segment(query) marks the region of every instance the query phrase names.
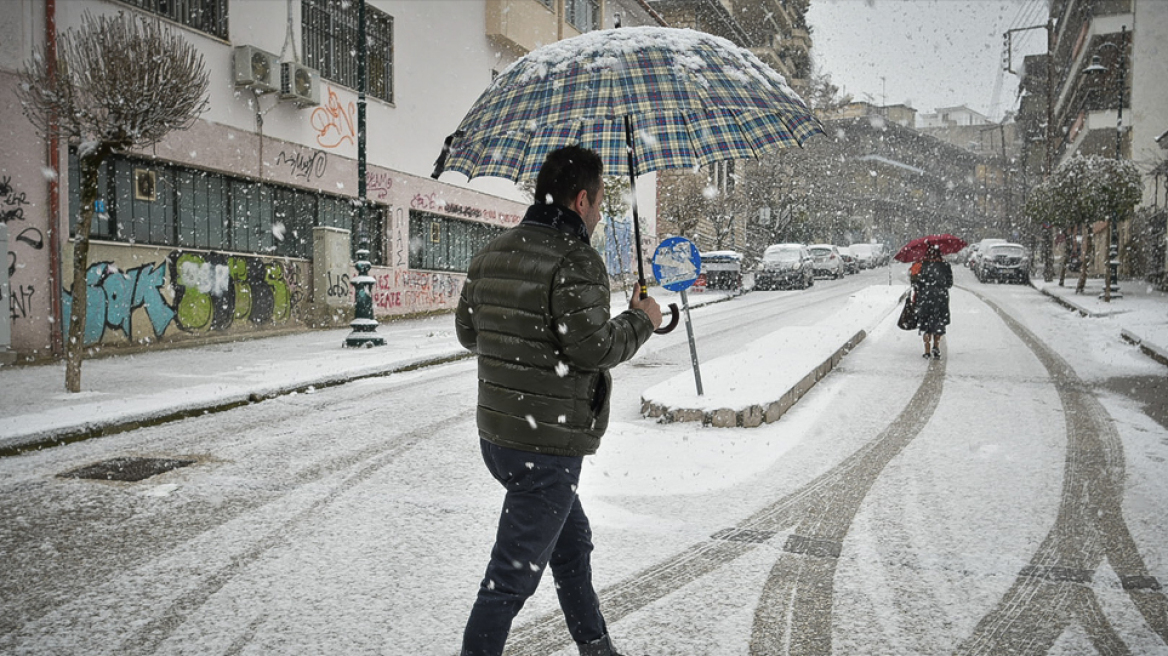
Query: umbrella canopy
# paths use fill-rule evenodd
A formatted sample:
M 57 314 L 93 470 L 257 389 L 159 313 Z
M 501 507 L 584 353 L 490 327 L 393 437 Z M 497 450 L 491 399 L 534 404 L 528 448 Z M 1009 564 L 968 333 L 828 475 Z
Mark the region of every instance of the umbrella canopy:
M 784 78 L 748 51 L 724 39 L 689 29 L 634 27 L 591 32 L 535 49 L 503 71 L 475 103 L 452 138 L 444 168 L 473 177 L 494 176 L 517 180 L 534 178 L 549 151 L 574 143 L 599 153 L 608 175 L 632 175 L 672 168 L 692 168 L 721 160 L 757 158 L 779 148 L 799 145 L 823 129 L 797 94 L 788 87 Z M 626 118 L 636 138 L 634 172 L 630 170 L 626 147 Z
M 909 263 L 923 260 L 929 247 L 935 245 L 939 247 L 943 255 L 956 253 L 966 247 L 967 243 L 963 240 L 950 234 L 940 234 L 915 239 L 907 243 L 894 257 L 897 261 Z

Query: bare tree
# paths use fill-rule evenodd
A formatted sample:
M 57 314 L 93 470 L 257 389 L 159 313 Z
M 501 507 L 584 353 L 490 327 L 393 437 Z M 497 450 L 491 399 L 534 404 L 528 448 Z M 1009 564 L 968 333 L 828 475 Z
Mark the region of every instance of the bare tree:
M 208 76 L 203 59 L 194 47 L 157 20 L 125 14 L 95 17 L 86 11 L 80 27 L 60 33 L 55 54 L 46 46 L 25 63 L 17 92 L 25 115 L 44 136 L 58 137 L 79 148 L 81 215 L 75 230 L 72 297 L 66 344 L 66 390 L 78 393 L 85 332 L 89 238 L 98 192 L 98 171 L 109 154 L 158 143 L 172 130 L 188 129 L 207 106 Z

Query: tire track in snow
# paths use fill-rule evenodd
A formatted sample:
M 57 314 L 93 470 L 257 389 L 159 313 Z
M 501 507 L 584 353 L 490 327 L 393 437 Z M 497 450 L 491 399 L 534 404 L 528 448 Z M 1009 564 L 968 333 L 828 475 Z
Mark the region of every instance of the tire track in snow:
M 830 653 L 832 580 L 842 541 L 860 504 L 885 466 L 917 435 L 931 417 L 939 401 L 945 374 L 945 360 L 932 361 L 917 391 L 897 418 L 877 437 L 841 463 L 793 493 L 765 507 L 736 526 L 716 533 L 709 539 L 600 592 L 606 618 L 611 624 L 738 559 L 786 528 L 797 525 L 765 585 L 752 630 L 751 654 L 784 653 L 789 642 L 791 653 Z M 512 631 L 507 656 L 543 656 L 566 647 L 562 616 L 557 610 Z
M 797 498 L 775 504 L 744 523 L 746 529 L 773 533 L 795 524 L 796 528 L 784 545 L 783 554 L 774 566 L 765 584 L 755 613 L 750 645 L 751 654 L 830 654 L 833 581 L 843 542 L 863 501 L 884 469 L 922 430 L 934 414 L 943 390 L 945 368 L 943 360 L 932 362 L 920 386 L 905 408 L 878 437 L 836 467 L 808 485 Z
M 997 607 L 987 614 L 954 653 L 961 655 L 1045 654 L 1070 625 L 1078 622 L 1100 654 L 1130 654 L 1130 650 L 1106 618 L 1090 584 L 1100 563 L 1106 557 L 1130 600 L 1156 634 L 1168 644 L 1168 602 L 1157 579 L 1150 576 L 1123 517 L 1122 505 L 1125 464 L 1122 444 L 1112 419 L 1090 390 L 1065 361 L 995 303 L 975 291 L 968 290 L 988 305 L 1035 354 L 1049 373 L 1060 398 L 1066 420 L 1067 448 L 1060 507 L 1054 526 Z

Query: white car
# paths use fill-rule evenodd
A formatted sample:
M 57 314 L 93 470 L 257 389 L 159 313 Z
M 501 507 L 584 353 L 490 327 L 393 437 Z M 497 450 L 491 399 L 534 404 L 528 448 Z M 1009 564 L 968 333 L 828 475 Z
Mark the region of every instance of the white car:
M 867 243 L 857 243 L 849 245 L 849 249 L 856 258 L 860 269 L 874 268 L 876 266 L 873 249 L 872 245 Z
M 760 290 L 783 288 L 791 288 L 806 289 L 814 284 L 813 260 L 806 246 L 798 243 L 787 243 L 769 246 L 765 251 L 755 276 L 755 289 Z
M 829 244 L 816 244 L 807 247 L 813 259 L 813 269 L 814 275 L 828 276 L 834 279 L 842 278 L 846 272 L 843 258 L 836 246 Z

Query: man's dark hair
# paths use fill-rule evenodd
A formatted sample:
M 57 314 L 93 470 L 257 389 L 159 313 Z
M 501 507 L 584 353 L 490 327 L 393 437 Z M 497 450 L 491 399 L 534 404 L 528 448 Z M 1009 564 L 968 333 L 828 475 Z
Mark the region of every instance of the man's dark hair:
M 535 204 L 549 204 L 554 203 L 569 207 L 581 189 L 586 190 L 589 200 L 594 203 L 602 187 L 603 162 L 595 152 L 575 145 L 560 148 L 550 152 L 544 162 L 537 177 L 534 198 Z

